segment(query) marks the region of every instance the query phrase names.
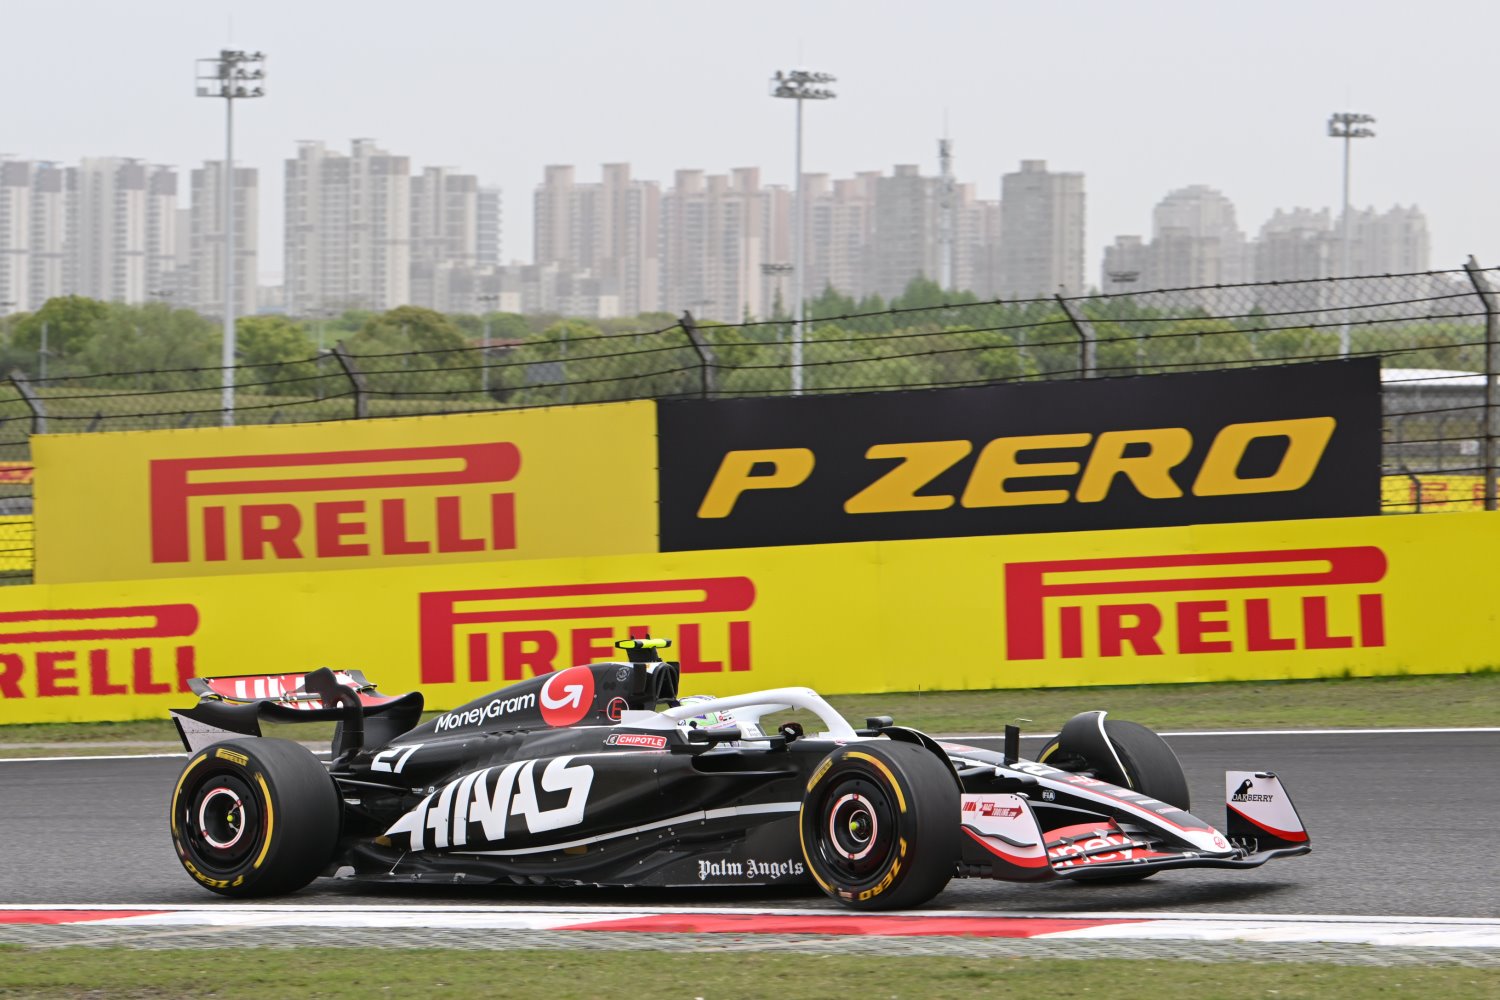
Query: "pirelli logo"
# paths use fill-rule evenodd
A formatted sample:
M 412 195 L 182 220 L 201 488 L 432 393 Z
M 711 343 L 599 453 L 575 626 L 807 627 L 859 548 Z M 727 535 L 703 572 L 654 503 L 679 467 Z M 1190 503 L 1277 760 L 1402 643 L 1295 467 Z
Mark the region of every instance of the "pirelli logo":
M 212 562 L 414 555 L 515 549 L 516 543 L 514 493 L 493 488 L 516 478 L 522 459 L 515 443 L 499 442 L 300 453 L 160 459 L 150 461 L 151 562 L 158 563 Z
M 190 604 L 154 605 L 0 612 L 0 699 L 159 694 L 188 691 L 187 681 L 195 674 L 195 649 L 189 641 L 200 623 L 197 608 Z
M 610 582 L 432 592 L 420 595 L 421 681 L 425 684 L 519 679 L 585 663 L 620 659 L 612 641 L 629 634 L 673 637 L 673 653 L 685 672 L 747 671 L 752 669 L 750 621 L 745 615 L 755 603 L 755 584 L 747 577 L 713 577 L 665 580 Z
M 1176 555 L 1040 561 L 1008 564 L 1005 573 L 1006 657 L 1011 660 L 1244 652 L 1263 652 L 1385 646 L 1384 598 L 1378 586 L 1387 573 L 1386 555 L 1376 545 Z

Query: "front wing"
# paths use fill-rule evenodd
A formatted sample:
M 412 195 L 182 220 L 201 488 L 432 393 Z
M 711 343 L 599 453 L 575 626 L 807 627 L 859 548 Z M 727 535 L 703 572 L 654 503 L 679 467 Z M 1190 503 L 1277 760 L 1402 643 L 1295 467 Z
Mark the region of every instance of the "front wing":
M 1310 841 L 1285 790 L 1274 775 L 1263 772 L 1227 772 L 1227 835 L 1210 830 L 1213 850 L 1190 844 L 1145 824 L 1103 816 L 1045 830 L 1026 796 L 1006 793 L 963 794 L 960 825 L 964 834 L 960 871 L 964 876 L 1026 882 L 1057 879 L 1092 880 L 1134 876 L 1175 868 L 1255 868 L 1273 859 L 1309 853 Z

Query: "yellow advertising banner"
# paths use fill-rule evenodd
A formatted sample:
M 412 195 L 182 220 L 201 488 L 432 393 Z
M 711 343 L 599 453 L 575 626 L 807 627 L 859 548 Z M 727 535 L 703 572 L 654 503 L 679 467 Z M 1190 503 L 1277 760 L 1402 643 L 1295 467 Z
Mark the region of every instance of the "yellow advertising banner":
M 34 536 L 33 518 L 28 515 L 0 515 L 0 574 L 17 574 L 28 573 L 33 570 Z
M 527 560 L 656 550 L 655 416 L 652 401 L 589 406 L 295 425 L 37 436 L 31 440 L 36 466 L 37 582 L 52 583 Z
M 1384 475 L 1382 482 L 1382 511 L 1389 513 L 1432 512 L 1446 512 L 1484 509 L 1484 478 L 1476 475 L 1450 475 L 1425 473 L 1418 475 Z
M 450 708 L 514 681 L 578 663 L 618 658 L 611 640 L 636 632 L 671 637 L 684 671 L 683 693 L 729 694 L 784 685 L 807 685 L 829 693 L 1206 681 L 1468 671 L 1496 663 L 1500 632 L 1493 601 L 1500 565 L 1500 515 L 1480 512 L 1440 517 L 1375 517 L 1002 537 L 956 538 L 332 572 L 0 588 L 0 723 L 154 717 L 194 701 L 184 687 L 187 676 L 304 672 L 321 666 L 362 670 L 388 694 L 421 688 L 430 708 Z

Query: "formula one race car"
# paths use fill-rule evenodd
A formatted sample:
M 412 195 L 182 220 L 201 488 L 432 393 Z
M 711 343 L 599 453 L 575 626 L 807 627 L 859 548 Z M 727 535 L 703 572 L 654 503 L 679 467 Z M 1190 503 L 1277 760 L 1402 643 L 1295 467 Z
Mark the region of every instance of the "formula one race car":
M 1019 731 L 1007 726 L 1001 751 L 939 741 L 880 716 L 856 730 L 813 690 L 796 686 L 722 698 L 678 698 L 679 664 L 659 660 L 663 638 L 620 641 L 629 661 L 578 666 L 517 683 L 418 725 L 423 696 L 383 697 L 358 672 L 196 679 L 199 705 L 173 714 L 190 756 L 171 798 L 170 833 L 184 868 L 206 888 L 232 897 L 294 892 L 322 874 L 388 882 L 670 886 L 814 882 L 837 901 L 858 909 L 907 908 L 929 901 L 954 877 L 1121 882 L 1180 867 L 1248 868 L 1310 851 L 1309 838 L 1279 778 L 1267 772 L 1228 771 L 1224 832 L 1189 813 L 1188 785 L 1172 749 L 1149 729 L 1094 711 L 1077 715 L 1032 762 L 1018 757 Z M 260 721 L 339 720 L 328 764 L 297 743 L 258 737 Z M 825 730 L 813 736 L 792 720 L 767 731 L 766 716 L 789 709 L 809 711 Z

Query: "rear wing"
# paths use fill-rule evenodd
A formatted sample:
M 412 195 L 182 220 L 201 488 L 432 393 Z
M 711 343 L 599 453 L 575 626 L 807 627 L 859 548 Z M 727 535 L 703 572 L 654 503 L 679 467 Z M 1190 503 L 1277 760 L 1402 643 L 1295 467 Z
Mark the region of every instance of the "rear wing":
M 325 668 L 306 674 L 268 674 L 191 678 L 188 686 L 200 699 L 193 708 L 169 711 L 184 746 L 190 753 L 228 739 L 261 736 L 260 722 L 286 723 L 327 720 L 339 722 L 331 746 L 335 756 L 357 749 L 367 741 L 378 746 L 413 728 L 420 718 L 425 700 L 419 691 L 396 696 L 383 696 L 359 670 L 335 671 Z

